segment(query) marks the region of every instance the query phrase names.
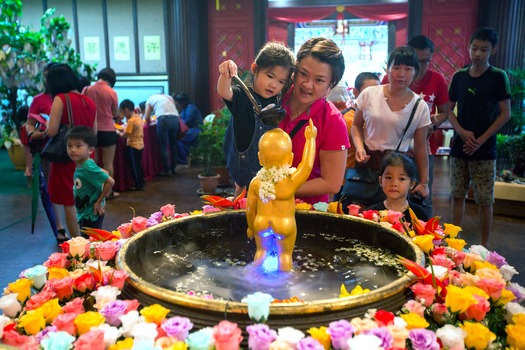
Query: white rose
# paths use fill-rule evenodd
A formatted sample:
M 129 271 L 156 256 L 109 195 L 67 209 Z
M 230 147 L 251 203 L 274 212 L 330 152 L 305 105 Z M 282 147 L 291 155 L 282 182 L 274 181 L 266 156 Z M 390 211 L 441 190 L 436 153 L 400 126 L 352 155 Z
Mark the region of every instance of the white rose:
M 472 245 L 469 250 L 472 252 L 477 254 L 481 256 L 483 260 L 486 260 L 487 256 L 488 256 L 489 252 L 486 248 L 481 245 Z
M 297 343 L 303 338 L 306 336 L 303 332 L 292 327 L 284 327 L 279 329 L 278 330 L 278 339 L 287 342 L 291 347 L 295 348 Z
M 18 293 L 13 293 L 2 296 L 0 299 L 0 308 L 5 316 L 14 318 L 22 309 L 22 307 L 20 303 L 17 299 Z
M 11 321 L 9 317 L 2 315 L 0 315 L 0 339 L 2 339 L 3 335 L 3 330 L 6 325 Z
M 145 347 L 140 347 L 144 349 L 149 348 L 153 348 L 155 340 L 158 334 L 157 325 L 154 323 L 143 322 L 135 324 L 132 328 L 131 333 L 134 338 L 134 343 L 139 343 L 145 346 L 147 344 L 151 344 L 151 346 Z
M 382 340 L 374 335 L 368 335 L 360 334 L 348 340 L 349 350 L 381 350 Z
M 442 343 L 445 348 L 464 349 L 464 340 L 468 333 L 461 328 L 448 324 L 436 330 L 436 335 L 440 339 Z
M 104 323 L 96 327 L 92 327 L 91 330 L 101 329 L 104 333 L 104 338 L 105 348 L 107 349 L 112 345 L 116 344 L 116 341 L 122 336 L 122 332 L 117 328 L 106 323 Z
M 446 276 L 447 278 L 448 270 L 446 267 L 435 265 L 431 268 L 430 266 L 426 268 L 431 274 L 433 273 L 436 278 L 440 280 L 443 280 Z
M 506 281 L 511 281 L 512 277 L 516 274 L 518 274 L 517 270 L 512 266 L 508 265 L 502 265 L 500 269 L 500 271 L 503 277 Z
M 119 318 L 122 323 L 120 328 L 119 329 L 121 333 L 122 333 L 124 337 L 131 337 L 132 335 L 132 330 L 134 325 L 137 324 L 142 324 L 144 321 L 144 317 L 140 315 L 138 311 L 134 310 L 133 310 L 124 315 L 119 317 Z
M 91 295 L 96 298 L 96 304 L 93 306 L 99 310 L 106 304 L 109 302 L 116 300 L 118 295 L 122 293 L 118 287 L 108 286 L 103 286 L 92 292 Z

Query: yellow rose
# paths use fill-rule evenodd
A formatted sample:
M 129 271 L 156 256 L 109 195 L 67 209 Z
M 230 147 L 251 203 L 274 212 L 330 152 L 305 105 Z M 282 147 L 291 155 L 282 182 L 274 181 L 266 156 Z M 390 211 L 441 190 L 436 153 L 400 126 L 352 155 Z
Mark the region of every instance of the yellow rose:
M 498 268 L 494 265 L 486 261 L 476 261 L 475 260 L 474 265 L 476 271 L 480 269 L 488 268 L 489 269 L 498 270 Z
M 478 254 L 470 252 L 466 252 L 468 253 L 465 253 L 465 258 L 463 264 L 464 268 L 471 269 L 469 270 L 474 271 L 475 269 L 474 263 L 477 261 L 482 261 L 482 257 Z
M 194 216 L 192 215 L 197 215 L 202 214 L 203 211 L 201 210 L 193 210 L 195 211 L 191 211 L 190 214 L 190 215 Z
M 510 324 L 508 325 L 507 325 L 505 329 L 507 334 L 507 344 L 514 348 L 519 349 L 525 349 L 525 325 Z
M 120 340 L 118 341 L 114 344 L 110 346 L 108 350 L 123 350 L 132 349 L 134 342 L 133 338 L 125 338 L 124 340 Z
M 146 322 L 153 323 L 157 323 L 155 324 L 160 325 L 161 321 L 166 317 L 170 310 L 161 306 L 161 305 L 157 304 L 153 304 L 153 305 L 143 308 L 140 312 L 141 315 L 144 316 Z
M 14 282 L 8 284 L 8 289 L 13 293 L 18 293 L 17 299 L 20 303 L 24 303 L 30 296 L 31 294 L 31 286 L 33 282 L 29 279 L 25 278 L 20 278 L 22 279 L 19 279 Z
M 174 343 L 174 344 L 167 348 L 167 350 L 186 350 L 188 349 L 188 345 L 184 342 L 182 341 L 178 341 Z
M 52 267 L 48 268 L 48 280 L 55 279 L 61 279 L 67 276 L 68 276 L 69 273 L 67 269 L 58 267 Z
M 63 313 L 62 307 L 60 306 L 58 298 L 55 298 L 48 301 L 38 308 L 42 310 L 42 312 L 44 317 L 46 321 L 46 324 L 51 324 L 55 318 L 59 315 Z
M 474 322 L 466 322 L 459 327 L 467 332 L 467 336 L 465 339 L 465 344 L 467 349 L 473 348 L 476 350 L 483 350 L 487 348 L 491 342 L 496 339 L 496 335 L 493 333 L 486 327 L 480 323 Z
M 444 234 L 449 237 L 452 238 L 456 238 L 459 232 L 463 230 L 462 229 L 460 226 L 457 226 L 452 224 L 444 223 Z
M 504 283 L 506 283 L 499 269 L 495 268 L 487 267 L 483 267 L 485 268 L 480 268 L 476 270 L 475 275 L 481 279 L 483 278 L 492 279 L 500 281 Z
M 312 206 L 311 204 L 307 203 L 297 203 L 295 206 L 296 210 L 311 210 Z
M 501 306 L 505 305 L 515 299 L 516 297 L 513 292 L 508 290 L 504 288 L 502 291 L 500 298 L 496 301 L 495 305 L 497 306 Z
M 42 310 L 37 309 L 35 310 L 31 310 L 26 313 L 19 319 L 18 323 L 18 327 L 23 328 L 26 333 L 30 335 L 35 335 L 43 329 L 45 328 L 46 324 L 43 314 Z
M 517 314 L 516 313 L 513 317 L 512 315 L 512 323 L 516 324 L 517 325 L 521 325 L 525 326 L 525 314 L 521 313 Z
M 307 334 L 308 333 L 321 344 L 322 344 L 325 349 L 325 350 L 329 350 L 331 346 L 331 338 L 327 331 L 328 328 L 324 326 L 318 327 L 320 328 L 313 327 L 307 330 Z
M 465 289 L 452 285 L 447 285 L 447 294 L 445 300 L 445 305 L 454 313 L 462 313 L 466 311 L 470 306 L 477 303 L 477 300 L 473 297 L 472 293 Z
M 328 209 L 326 210 L 330 213 L 338 213 L 338 210 L 339 202 L 331 202 L 328 205 Z
M 430 324 L 422 317 L 415 313 L 410 312 L 412 313 L 404 314 L 400 314 L 401 317 L 407 324 L 406 328 L 409 330 L 419 328 L 427 328 Z
M 434 237 L 433 235 L 419 235 L 415 237 L 414 236 L 413 242 L 427 254 L 431 251 L 434 247 L 433 241 Z
M 488 300 L 490 296 L 483 290 L 482 289 L 475 286 L 465 286 L 463 289 L 467 292 L 468 292 L 474 295 L 477 295 L 487 300 Z
M 466 245 L 466 241 L 462 239 L 450 238 L 446 238 L 445 241 L 448 245 L 450 247 L 458 251 L 462 251 L 465 245 Z
M 89 311 L 79 315 L 75 318 L 74 323 L 77 328 L 79 335 L 86 333 L 93 327 L 97 326 L 105 322 L 104 316 L 97 312 L 93 311 Z

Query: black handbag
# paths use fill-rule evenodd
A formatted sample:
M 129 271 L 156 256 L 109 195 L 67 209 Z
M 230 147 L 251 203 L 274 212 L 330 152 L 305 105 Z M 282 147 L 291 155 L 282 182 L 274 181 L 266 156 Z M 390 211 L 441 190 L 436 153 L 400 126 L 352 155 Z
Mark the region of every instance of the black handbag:
M 65 124 L 61 126 L 58 133 L 48 141 L 41 152 L 41 156 L 51 162 L 60 163 L 66 163 L 71 161 L 71 160 L 67 153 L 67 147 L 65 137 L 65 135 L 70 127 L 73 126 L 73 120 L 71 104 L 68 94 L 65 94 L 66 101 L 67 107 L 68 112 L 69 124 Z

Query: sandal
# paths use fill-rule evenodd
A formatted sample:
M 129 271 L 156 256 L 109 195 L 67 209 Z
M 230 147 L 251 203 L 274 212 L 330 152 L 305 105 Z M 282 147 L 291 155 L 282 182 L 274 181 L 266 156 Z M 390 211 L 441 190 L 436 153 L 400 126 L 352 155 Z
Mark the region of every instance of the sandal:
M 67 238 L 66 230 L 64 229 L 59 229 L 58 231 L 57 229 L 57 234 L 56 238 L 57 242 L 59 245 L 69 240 L 68 236 Z

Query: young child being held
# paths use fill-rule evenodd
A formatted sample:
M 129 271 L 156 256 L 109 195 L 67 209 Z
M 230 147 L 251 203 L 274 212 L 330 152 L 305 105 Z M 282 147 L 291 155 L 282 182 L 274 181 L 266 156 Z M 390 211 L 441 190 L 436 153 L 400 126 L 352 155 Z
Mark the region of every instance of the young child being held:
M 127 122 L 125 129 L 122 131 L 117 130 L 118 136 L 127 137 L 126 142 L 127 163 L 135 182 L 135 186 L 131 190 L 143 190 L 145 185 L 144 174 L 142 167 L 142 155 L 144 147 L 143 136 L 143 120 L 135 111 L 134 103 L 130 99 L 125 99 L 119 104 L 120 113 L 126 118 Z
M 425 221 L 429 219 L 422 207 L 408 200 L 408 195 L 410 191 L 416 183 L 416 168 L 413 160 L 401 153 L 393 151 L 383 158 L 381 166 L 381 175 L 379 178 L 380 185 L 387 198 L 383 201 L 375 204 L 368 208 L 370 210 L 389 210 L 402 212 L 406 221 L 411 223 L 411 220 L 408 208 L 411 208 L 419 219 Z
M 101 229 L 105 213 L 105 199 L 110 193 L 115 181 L 109 176 L 107 171 L 99 167 L 90 157 L 96 146 L 97 138 L 93 129 L 83 126 L 72 126 L 66 134 L 67 152 L 69 156 L 76 164 L 73 189 L 75 204 L 77 211 L 77 220 L 81 229 L 84 227 Z
M 231 59 L 220 64 L 219 69 L 220 74 L 217 86 L 218 93 L 224 100 L 232 115 L 226 133 L 224 144 L 224 150 L 227 161 L 227 167 L 236 184 L 236 196 L 241 193 L 243 187 L 247 187 L 260 168 L 257 157 L 258 151 L 258 143 L 261 136 L 272 127 L 263 124 L 254 111 L 253 106 L 246 94 L 240 87 L 232 84 L 232 77 L 237 75 L 237 66 Z M 261 49 L 250 68 L 253 75 L 253 83 L 250 89 L 256 101 L 264 108 L 271 104 L 278 105 L 280 96 L 290 84 L 295 62 L 295 58 L 291 50 L 279 43 L 269 42 Z

